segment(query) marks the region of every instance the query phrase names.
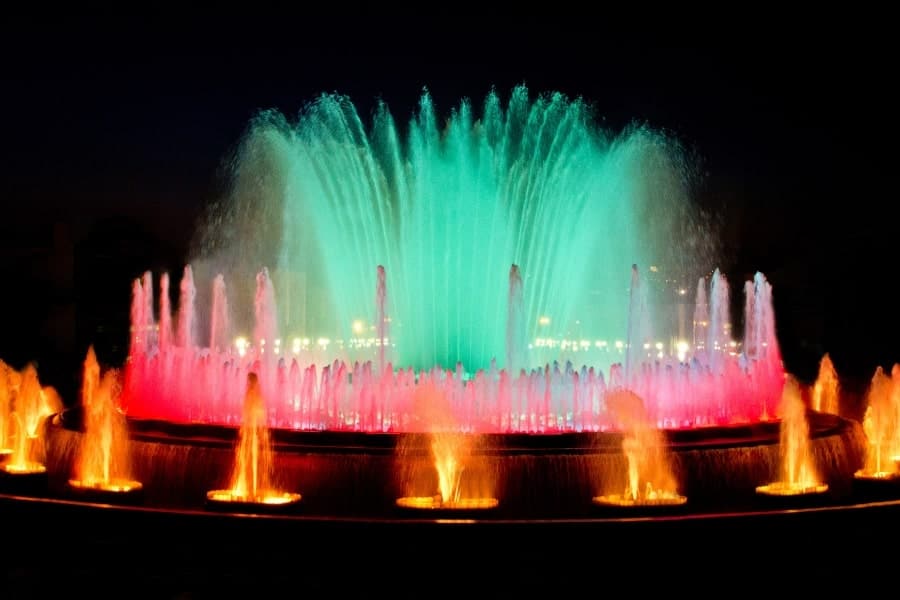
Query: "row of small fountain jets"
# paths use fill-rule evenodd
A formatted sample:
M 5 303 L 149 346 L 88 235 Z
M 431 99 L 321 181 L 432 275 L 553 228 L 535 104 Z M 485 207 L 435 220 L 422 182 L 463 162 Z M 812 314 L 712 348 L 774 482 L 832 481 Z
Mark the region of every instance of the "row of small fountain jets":
M 84 363 L 82 388 L 83 430 L 80 449 L 69 484 L 73 490 L 92 490 L 113 495 L 140 491 L 143 485 L 129 476 L 127 423 L 117 401 L 121 390 L 119 372 L 110 368 L 103 373 L 91 348 Z M 29 365 L 19 372 L 0 360 L 0 474 L 8 477 L 46 475 L 42 434 L 47 417 L 60 413 L 63 404 L 53 388 L 40 385 L 35 366 Z M 641 397 L 624 389 L 609 394 L 608 405 L 622 423 L 623 438 L 622 449 L 627 461 L 626 486 L 624 492 L 593 497 L 595 504 L 618 506 L 669 506 L 685 504 L 688 499 L 680 494 L 665 455 L 663 434 L 648 417 Z M 249 373 L 245 390 L 242 422 L 235 451 L 235 461 L 229 488 L 208 491 L 207 503 L 275 506 L 292 505 L 301 499 L 301 494 L 274 489 L 270 475 L 274 452 L 269 435 L 265 403 L 256 373 Z M 863 427 L 868 443 L 865 466 L 854 474 L 860 480 L 900 482 L 900 365 L 895 365 L 889 376 L 879 366 L 870 384 Z M 789 374 L 785 379 L 780 407 L 781 426 L 782 479 L 756 488 L 758 493 L 773 496 L 794 496 L 826 492 L 828 486 L 819 479 L 812 457 L 802 386 Z M 461 497 L 461 481 L 468 459 L 468 434 L 452 428 L 433 431 L 431 447 L 439 488 L 434 495 L 398 498 L 397 506 L 414 509 L 488 509 L 498 506 L 498 499 Z M 826 354 L 809 395 L 812 410 L 835 414 L 839 412 L 839 381 L 833 365 Z M 424 388 L 418 396 L 421 410 L 433 413 L 440 406 L 440 390 Z
M 168 274 L 161 275 L 157 297 L 151 272 L 133 281 L 130 349 L 125 378 L 124 403 L 130 417 L 234 425 L 240 417 L 247 372 L 257 373 L 269 407 L 268 425 L 279 428 L 403 432 L 422 427 L 413 420 L 415 389 L 425 382 L 439 387 L 447 394 L 456 422 L 464 432 L 535 433 L 614 430 L 619 426 L 605 401 L 607 392 L 624 386 L 640 395 L 659 428 L 672 429 L 768 420 L 778 406 L 784 374 L 774 324 L 771 286 L 760 272 L 744 286 L 744 332 L 741 353 L 735 352 L 731 338 L 729 283 L 717 269 L 709 280 L 699 278 L 696 293 L 692 349 L 690 357 L 646 355 L 646 340 L 653 338 L 638 268 L 633 268 L 628 340 L 624 344 L 624 361 L 611 365 L 605 374 L 600 367 L 553 363 L 539 368 L 524 368 L 520 348 L 508 347 L 505 369 L 493 364 L 472 374 L 458 364 L 455 369 L 436 367 L 416 372 L 413 368 L 391 365 L 389 352 L 381 345 L 376 360 L 319 360 L 327 357 L 279 351 L 274 284 L 265 269 L 257 275 L 254 299 L 255 323 L 250 348 L 236 351 L 231 343 L 225 282 L 221 274 L 214 279 L 208 337 L 197 335 L 196 288 L 190 264 L 182 274 L 177 312 L 170 305 Z M 511 290 L 507 331 L 517 330 L 522 320 Z M 380 284 L 376 302 L 376 322 L 384 324 L 385 287 Z M 514 291 L 518 277 L 515 265 L 510 274 L 510 289 Z

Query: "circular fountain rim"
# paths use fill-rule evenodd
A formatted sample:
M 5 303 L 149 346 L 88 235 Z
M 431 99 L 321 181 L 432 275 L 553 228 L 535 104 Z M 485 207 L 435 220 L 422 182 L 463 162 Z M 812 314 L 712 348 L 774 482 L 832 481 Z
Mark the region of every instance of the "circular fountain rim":
M 367 432 L 351 430 L 299 430 L 273 427 L 270 431 L 276 450 L 288 452 L 312 452 L 394 454 L 400 446 L 409 451 L 428 450 L 428 433 Z M 487 455 L 538 454 L 591 454 L 621 451 L 622 433 L 617 431 L 594 432 L 502 433 L 478 433 L 479 443 L 475 453 Z M 721 449 L 770 445 L 779 443 L 780 420 L 772 420 L 753 423 L 664 430 L 668 446 L 672 451 Z M 131 441 L 141 442 L 229 448 L 234 446 L 240 425 L 220 425 L 204 423 L 188 423 L 127 417 Z M 839 434 L 852 425 L 852 421 L 836 415 L 809 411 L 807 416 L 812 439 Z M 47 420 L 50 425 L 80 432 L 79 411 L 68 409 Z
M 760 505 L 752 509 L 717 512 L 670 512 L 624 516 L 618 513 L 614 516 L 601 513 L 597 516 L 527 518 L 468 518 L 458 520 L 441 518 L 428 511 L 414 511 L 423 517 L 323 515 L 275 511 L 252 513 L 126 504 L 114 504 L 65 498 L 14 494 L 0 492 L 0 504 L 67 508 L 77 510 L 125 513 L 137 515 L 183 517 L 239 521 L 256 520 L 309 524 L 360 525 L 440 525 L 462 523 L 489 527 L 551 525 L 594 526 L 664 522 L 677 522 L 722 521 L 788 517 L 794 515 L 875 511 L 884 509 L 900 511 L 900 498 L 846 503 L 838 502 L 794 507 L 770 506 Z
M 757 494 L 768 496 L 781 497 L 791 497 L 809 495 L 824 494 L 829 490 L 829 486 L 824 483 L 805 484 L 800 486 L 792 485 L 783 481 L 777 481 L 758 486 L 755 490 Z
M 432 496 L 406 496 L 395 499 L 395 505 L 405 511 L 416 512 L 457 514 L 480 513 L 498 508 L 500 504 L 498 498 L 488 497 L 482 497 L 462 498 L 458 500 L 443 502 L 439 494 Z
M 75 492 L 95 493 L 115 495 L 120 494 L 125 495 L 139 492 L 143 490 L 143 483 L 136 480 L 125 478 L 111 478 L 108 482 L 96 481 L 87 481 L 75 478 L 71 478 L 67 480 L 67 485 Z
M 295 505 L 301 501 L 303 497 L 301 493 L 285 491 L 275 491 L 268 493 L 263 497 L 251 498 L 234 494 L 231 489 L 210 489 L 206 494 L 206 502 L 217 507 L 252 508 L 259 510 L 276 510 Z M 270 498 L 279 498 L 279 502 L 266 502 Z
M 688 501 L 687 497 L 679 494 L 673 493 L 654 499 L 639 499 L 635 500 L 626 498 L 623 494 L 608 494 L 595 496 L 591 499 L 593 504 L 600 507 L 630 510 L 647 510 L 673 508 L 685 506 Z
M 48 472 L 47 466 L 42 463 L 28 460 L 23 468 L 18 465 L 14 465 L 8 462 L 0 465 L 0 471 L 6 476 L 17 478 L 25 478 L 31 476 L 46 476 Z

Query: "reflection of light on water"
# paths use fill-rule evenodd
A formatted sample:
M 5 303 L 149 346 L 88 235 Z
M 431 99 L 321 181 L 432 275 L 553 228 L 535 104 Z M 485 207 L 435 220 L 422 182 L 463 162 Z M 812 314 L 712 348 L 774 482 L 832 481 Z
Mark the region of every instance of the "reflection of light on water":
M 474 524 L 477 522 L 472 519 L 436 519 L 435 522 L 442 524 Z
M 490 509 L 495 508 L 499 505 L 499 501 L 494 498 L 463 498 L 447 502 L 443 502 L 440 495 L 433 496 L 409 497 L 398 498 L 396 501 L 397 506 L 403 508 L 428 510 L 432 509 L 451 510 L 469 510 Z
M 85 480 L 71 479 L 67 482 L 75 489 L 88 490 L 92 490 L 117 493 L 126 493 L 141 490 L 143 486 L 140 482 L 125 479 L 97 480 Z
M 214 502 L 250 504 L 256 504 L 278 506 L 296 503 L 300 501 L 301 495 L 296 493 L 280 492 L 266 494 L 255 496 L 249 496 L 236 493 L 232 490 L 215 490 L 207 492 L 207 499 Z
M 756 492 L 763 495 L 776 496 L 794 496 L 823 493 L 828 490 L 828 484 L 809 484 L 786 482 L 777 482 L 769 484 L 763 485 L 756 487 Z
M 623 495 L 616 494 L 596 496 L 592 500 L 595 504 L 603 506 L 628 507 L 649 507 L 680 506 L 686 504 L 687 498 L 678 494 L 669 492 L 661 492 L 654 494 L 636 498 L 627 494 Z
M 883 481 L 887 480 L 900 479 L 900 474 L 896 471 L 884 471 L 868 472 L 864 470 L 859 470 L 854 473 L 854 478 L 861 480 L 874 480 Z
M 46 472 L 46 468 L 43 464 L 34 462 L 26 462 L 22 463 L 8 463 L 1 466 L 0 467 L 6 472 L 13 475 L 19 475 L 38 474 Z

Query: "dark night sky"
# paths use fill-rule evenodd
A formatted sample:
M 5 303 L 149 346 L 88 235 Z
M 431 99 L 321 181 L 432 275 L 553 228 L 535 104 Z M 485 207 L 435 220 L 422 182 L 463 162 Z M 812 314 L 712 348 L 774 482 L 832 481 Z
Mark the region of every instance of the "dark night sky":
M 563 18 L 543 14 L 527 19 L 399 18 L 390 23 L 372 12 L 351 13 L 339 17 L 277 15 L 278 26 L 248 18 L 172 17 L 48 19 L 10 17 L 2 27 L 3 166 L 0 175 L 3 298 L 0 319 L 0 356 L 16 366 L 35 358 L 46 380 L 67 390 L 89 341 L 81 322 L 95 320 L 100 300 L 127 312 L 130 279 L 146 268 L 182 265 L 199 209 L 222 189 L 218 166 L 257 110 L 274 107 L 291 114 L 322 91 L 347 93 L 364 110 L 381 96 L 402 123 L 427 86 L 441 110 L 450 110 L 464 95 L 479 103 L 493 85 L 504 97 L 515 84 L 526 83 L 532 92 L 556 90 L 591 101 L 609 126 L 619 128 L 635 119 L 671 131 L 700 155 L 706 177 L 696 201 L 721 215 L 725 227 L 722 266 L 734 282 L 759 269 L 773 282 L 779 333 L 789 369 L 808 377 L 824 351 L 831 352 L 839 372 L 866 379 L 877 366 L 900 361 L 900 339 L 893 292 L 897 199 L 892 184 L 897 99 L 888 92 L 894 71 L 887 37 L 872 24 L 860 28 L 847 18 L 827 28 L 800 21 L 775 30 L 730 17 L 716 26 L 669 27 L 663 36 L 642 24 L 580 14 Z M 100 240 L 110 248 L 105 263 L 82 263 L 65 257 Z

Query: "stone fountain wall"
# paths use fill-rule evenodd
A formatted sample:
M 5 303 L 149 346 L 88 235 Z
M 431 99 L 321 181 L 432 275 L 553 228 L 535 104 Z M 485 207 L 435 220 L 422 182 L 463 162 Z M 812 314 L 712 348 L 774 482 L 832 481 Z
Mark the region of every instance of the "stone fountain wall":
M 481 441 L 465 474 L 469 492 L 500 499 L 497 515 L 513 518 L 574 518 L 598 514 L 591 497 L 624 491 L 626 460 L 620 449 L 621 437 L 613 433 L 566 436 L 495 436 Z M 425 437 L 376 436 L 308 433 L 288 439 L 276 431 L 275 474 L 281 490 L 302 493 L 301 510 L 309 514 L 335 516 L 387 516 L 396 513 L 395 499 L 406 495 L 429 495 L 438 488 Z M 688 507 L 712 510 L 745 509 L 755 501 L 755 487 L 778 479 L 781 461 L 776 423 L 708 431 L 667 432 L 672 467 L 682 495 L 688 496 Z M 234 429 L 219 428 L 209 435 L 185 427 L 180 435 L 133 431 L 129 449 L 133 477 L 144 485 L 144 504 L 160 508 L 203 509 L 207 491 L 227 487 L 234 459 Z M 817 466 L 836 501 L 849 494 L 853 473 L 862 465 L 865 449 L 865 435 L 857 422 L 811 412 L 812 446 Z M 45 431 L 47 463 L 51 492 L 64 496 L 83 434 L 56 419 L 48 422 Z

